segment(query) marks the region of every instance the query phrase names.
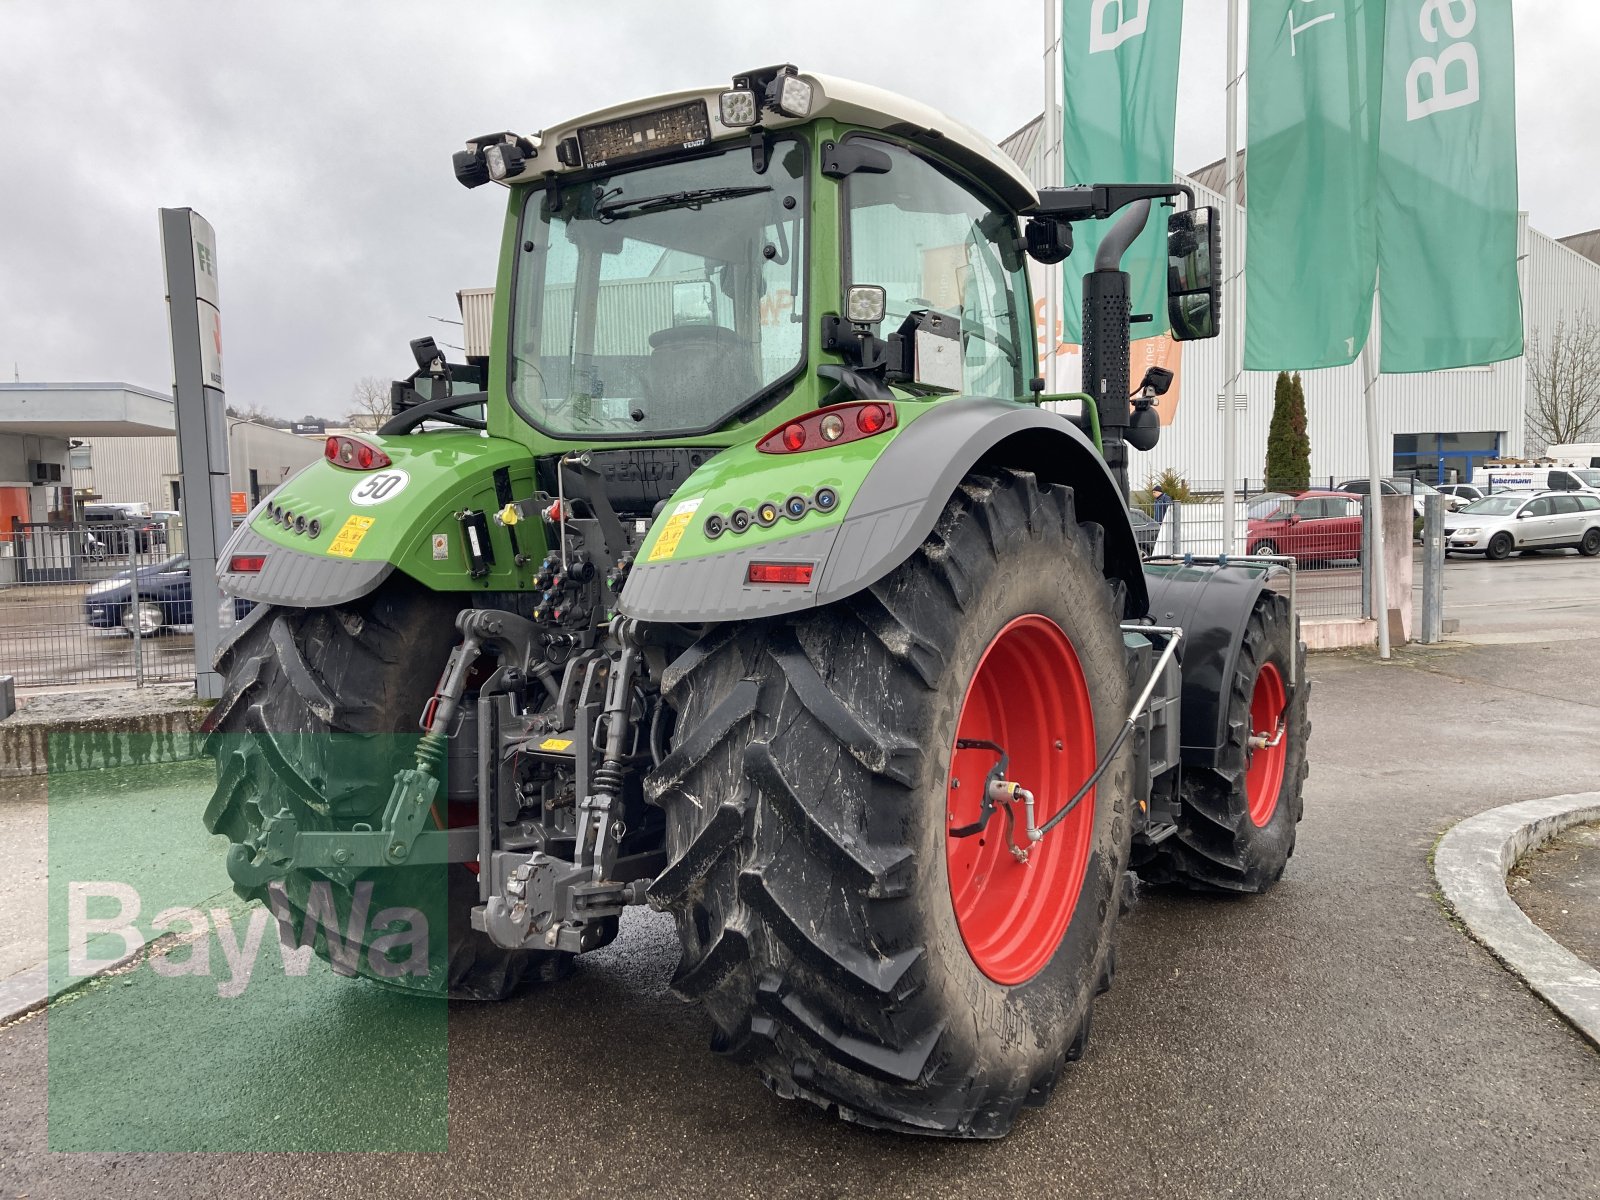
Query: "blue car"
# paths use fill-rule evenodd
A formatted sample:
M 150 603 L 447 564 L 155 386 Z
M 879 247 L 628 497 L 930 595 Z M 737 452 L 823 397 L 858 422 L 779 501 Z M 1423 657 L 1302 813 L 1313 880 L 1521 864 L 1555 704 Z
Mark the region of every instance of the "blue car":
M 132 583 L 127 572 L 93 585 L 85 596 L 84 606 L 87 624 L 93 628 L 133 630 L 136 622 L 141 636 L 151 636 L 173 626 L 192 627 L 193 615 L 189 559 L 182 556 L 139 568 L 136 572 L 138 603 L 134 604 Z M 254 605 L 251 601 L 236 598 L 232 601 L 236 619 L 244 617 Z

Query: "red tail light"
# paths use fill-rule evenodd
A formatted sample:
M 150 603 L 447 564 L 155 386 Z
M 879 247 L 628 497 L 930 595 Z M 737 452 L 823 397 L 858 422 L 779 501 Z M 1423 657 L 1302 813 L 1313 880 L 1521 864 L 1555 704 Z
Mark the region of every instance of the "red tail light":
M 767 584 L 807 586 L 811 583 L 814 570 L 814 563 L 752 562 L 747 569 L 747 581 L 752 584 Z
M 229 571 L 233 573 L 258 573 L 263 569 L 266 555 L 235 555 L 231 556 L 229 563 Z
M 894 428 L 898 421 L 893 403 L 869 401 L 837 405 L 800 416 L 772 431 L 757 443 L 758 451 L 772 455 L 809 451 L 852 442 Z
M 383 451 L 357 438 L 339 435 L 327 437 L 325 444 L 325 458 L 334 465 L 353 470 L 369 470 L 390 466 L 392 461 Z

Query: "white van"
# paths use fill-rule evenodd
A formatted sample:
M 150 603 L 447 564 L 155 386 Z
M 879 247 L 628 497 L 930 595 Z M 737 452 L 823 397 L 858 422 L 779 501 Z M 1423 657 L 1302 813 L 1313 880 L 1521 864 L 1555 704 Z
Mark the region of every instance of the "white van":
M 1600 442 L 1553 444 L 1547 447 L 1545 455 L 1560 466 L 1571 467 L 1600 468 Z
M 1600 495 L 1600 467 L 1544 467 L 1490 466 L 1480 468 L 1473 472 L 1472 484 L 1486 491 L 1527 490 L 1579 492 Z

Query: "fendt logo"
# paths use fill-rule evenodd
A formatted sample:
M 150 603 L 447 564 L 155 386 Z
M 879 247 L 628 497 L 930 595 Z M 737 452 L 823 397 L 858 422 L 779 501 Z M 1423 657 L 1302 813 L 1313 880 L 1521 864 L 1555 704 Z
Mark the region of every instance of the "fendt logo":
M 1406 76 L 1406 105 L 1408 122 L 1476 103 L 1481 97 L 1478 53 L 1473 43 L 1465 40 L 1475 27 L 1477 14 L 1475 0 L 1425 0 L 1419 10 L 1418 25 L 1422 37 L 1435 46 L 1443 39 L 1450 43 L 1435 57 L 1425 56 L 1412 61 Z
M 1089 54 L 1115 50 L 1124 43 L 1147 32 L 1151 0 L 1093 0 L 1090 16 Z

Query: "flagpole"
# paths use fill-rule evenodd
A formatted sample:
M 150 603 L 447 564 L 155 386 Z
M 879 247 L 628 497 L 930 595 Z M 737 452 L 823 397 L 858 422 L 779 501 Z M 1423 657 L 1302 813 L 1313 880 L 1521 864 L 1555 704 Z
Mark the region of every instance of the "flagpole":
M 1377 399 L 1379 371 L 1376 343 L 1378 335 L 1378 300 L 1375 294 L 1372 327 L 1361 354 L 1364 389 L 1364 411 L 1368 444 L 1369 467 L 1370 511 L 1373 527 L 1365 541 L 1371 556 L 1370 572 L 1374 592 L 1372 608 L 1377 621 L 1377 637 L 1380 659 L 1387 660 L 1391 657 L 1384 538 L 1381 447 L 1377 419 Z
M 1057 30 L 1060 0 L 1044 0 L 1044 44 L 1043 61 L 1045 85 L 1045 99 L 1041 120 L 1039 152 L 1041 186 L 1059 186 L 1065 178 L 1060 162 L 1062 136 L 1057 117 L 1057 99 L 1060 76 L 1057 48 L 1059 41 Z M 1055 330 L 1059 319 L 1060 303 L 1058 296 L 1063 290 L 1063 276 L 1060 266 L 1046 267 L 1044 288 L 1042 354 L 1039 372 L 1044 379 L 1047 393 L 1056 393 L 1056 352 L 1058 340 Z M 1057 169 L 1052 173 L 1052 159 Z
M 1226 149 L 1227 163 L 1223 221 L 1224 225 L 1225 297 L 1231 293 L 1231 300 L 1225 300 L 1224 377 L 1224 472 L 1222 551 L 1230 555 L 1234 552 L 1236 535 L 1237 418 L 1236 399 L 1241 375 L 1239 331 L 1238 324 L 1242 307 L 1241 251 L 1238 234 L 1238 87 L 1240 76 L 1238 40 L 1240 0 L 1229 0 L 1227 19 Z

